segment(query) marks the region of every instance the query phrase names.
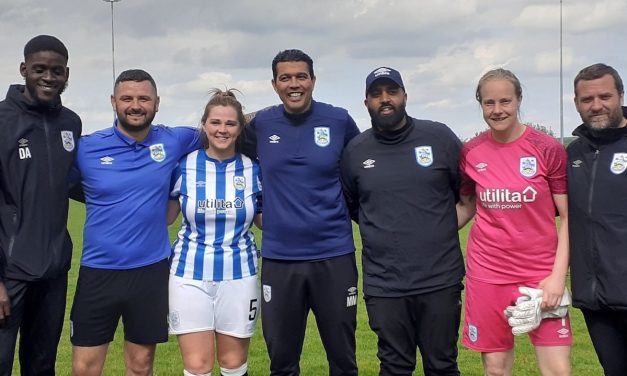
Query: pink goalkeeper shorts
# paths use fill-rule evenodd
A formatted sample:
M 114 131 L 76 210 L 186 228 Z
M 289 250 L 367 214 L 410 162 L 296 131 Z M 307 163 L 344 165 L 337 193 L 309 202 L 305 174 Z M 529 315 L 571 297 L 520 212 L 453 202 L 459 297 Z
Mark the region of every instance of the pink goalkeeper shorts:
M 496 285 L 467 278 L 466 285 L 464 314 L 463 345 L 472 350 L 483 352 L 505 352 L 514 348 L 514 336 L 503 312 L 507 306 L 513 305 L 520 294 L 518 287 L 523 286 L 538 287 L 538 281 Z M 572 342 L 572 336 L 569 315 L 564 318 L 550 319 L 543 319 L 539 327 L 529 333 L 530 340 L 534 346 L 570 346 Z

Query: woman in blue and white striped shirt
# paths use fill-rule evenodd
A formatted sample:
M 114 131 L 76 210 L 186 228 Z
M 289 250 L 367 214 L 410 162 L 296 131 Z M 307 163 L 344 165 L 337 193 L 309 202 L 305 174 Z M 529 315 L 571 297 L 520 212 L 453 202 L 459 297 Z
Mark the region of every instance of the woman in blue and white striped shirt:
M 247 355 L 250 338 L 253 334 L 259 306 L 259 288 L 257 283 L 258 255 L 251 229 L 253 222 L 261 229 L 261 175 L 257 162 L 239 152 L 239 137 L 246 123 L 241 105 L 237 100 L 233 90 L 222 91 L 216 88 L 205 109 L 201 122 L 201 129 L 204 148 L 193 152 L 182 158 L 173 175 L 172 200 L 168 209 L 168 222 L 173 222 L 181 210 L 183 223 L 173 246 L 169 290 L 169 333 L 177 335 L 185 367 L 184 375 L 211 375 L 216 352 L 222 375 L 247 375 Z

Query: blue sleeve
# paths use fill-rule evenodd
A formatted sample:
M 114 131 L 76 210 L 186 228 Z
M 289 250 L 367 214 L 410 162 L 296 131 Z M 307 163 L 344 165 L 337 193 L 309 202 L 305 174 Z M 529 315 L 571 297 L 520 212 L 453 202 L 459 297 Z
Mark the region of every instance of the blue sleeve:
M 359 134 L 360 134 L 360 131 L 352 117 L 349 115 L 347 115 L 346 127 L 344 143 L 344 146 L 346 146 L 350 140 Z
M 176 166 L 172 173 L 170 183 L 170 192 L 169 196 L 170 200 L 178 200 L 180 193 L 182 179 L 181 164 L 181 160 Z
M 180 142 L 182 154 L 180 155 L 185 155 L 193 151 L 201 148 L 200 129 L 187 126 L 182 126 L 173 128 L 177 134 Z
M 263 190 L 262 185 L 262 172 L 258 162 L 255 160 L 253 160 L 253 173 L 256 178 L 254 184 L 255 184 L 254 191 L 255 193 L 259 192 Z
M 349 153 L 346 148 L 342 155 L 340 166 L 340 180 L 342 187 L 343 195 L 348 208 L 351 219 L 357 223 L 359 222 L 359 199 L 355 182 L 354 182 L 350 168 L 350 162 Z
M 254 116 L 250 121 L 244 128 L 238 138 L 236 146 L 238 152 L 247 156 L 252 159 L 258 159 L 257 150 L 256 126 L 256 122 Z
M 263 199 L 262 192 L 257 192 L 255 195 L 255 214 L 261 214 L 263 211 Z

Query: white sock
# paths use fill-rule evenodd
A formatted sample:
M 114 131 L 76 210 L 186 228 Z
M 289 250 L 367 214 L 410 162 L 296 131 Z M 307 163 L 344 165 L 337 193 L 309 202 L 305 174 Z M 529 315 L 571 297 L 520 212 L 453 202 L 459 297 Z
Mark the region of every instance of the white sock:
M 237 368 L 231 369 L 220 367 L 221 375 L 224 376 L 241 376 L 247 373 L 247 362 L 246 362 Z
M 184 371 L 183 375 L 186 376 L 211 376 L 212 374 L 212 372 L 205 373 L 199 374 L 192 373 L 184 369 Z

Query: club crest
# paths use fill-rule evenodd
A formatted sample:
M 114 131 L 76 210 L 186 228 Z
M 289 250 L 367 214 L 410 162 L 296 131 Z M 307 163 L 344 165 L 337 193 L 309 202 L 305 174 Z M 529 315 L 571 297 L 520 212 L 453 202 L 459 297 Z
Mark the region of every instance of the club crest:
M 62 143 L 65 150 L 69 152 L 73 151 L 75 147 L 75 144 L 73 134 L 71 131 L 61 131 L 61 133 Z
M 328 127 L 315 127 L 314 130 L 314 140 L 316 144 L 317 145 L 321 147 L 325 147 L 329 145 L 330 143 L 330 128 Z
M 166 153 L 164 147 L 165 146 L 161 143 L 159 144 L 155 144 L 150 146 L 150 151 L 151 157 L 154 161 L 159 162 L 160 162 L 164 161 L 166 157 Z
M 180 324 L 180 316 L 177 310 L 172 312 L 170 312 L 168 316 L 168 321 L 172 328 L 177 329 L 179 328 Z
M 246 187 L 246 180 L 244 176 L 234 176 L 233 179 L 233 184 L 235 189 L 239 191 L 241 191 L 245 189 Z
M 416 160 L 419 165 L 424 167 L 428 167 L 432 165 L 433 161 L 433 156 L 432 147 L 430 146 L 420 146 L 415 148 L 415 152 Z
M 614 153 L 612 163 L 611 161 L 610 171 L 615 174 L 620 174 L 624 172 L 627 168 L 627 153 Z
M 537 162 L 536 157 L 523 157 L 521 158 L 520 159 L 520 172 L 522 176 L 529 178 L 534 176 L 537 172 Z
M 475 325 L 469 324 L 468 327 L 468 332 L 469 338 L 471 342 L 477 342 L 478 338 L 478 330 L 476 326 Z
M 264 301 L 267 303 L 271 301 L 271 286 L 263 284 L 263 293 Z

